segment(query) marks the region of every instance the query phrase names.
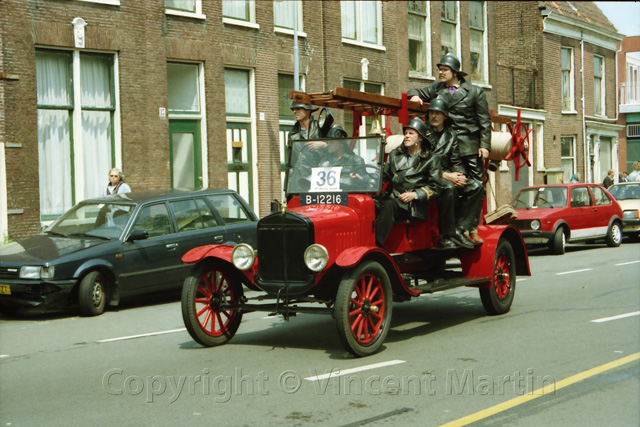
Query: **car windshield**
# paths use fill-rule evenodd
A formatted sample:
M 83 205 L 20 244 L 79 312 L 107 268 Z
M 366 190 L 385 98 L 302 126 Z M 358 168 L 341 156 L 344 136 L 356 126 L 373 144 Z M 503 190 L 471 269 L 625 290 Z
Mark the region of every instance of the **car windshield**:
M 564 207 L 567 203 L 567 187 L 535 187 L 533 188 L 529 188 L 521 189 L 513 200 L 512 205 L 515 209 L 548 208 Z
M 640 199 L 640 183 L 636 184 L 624 184 L 611 186 L 608 190 L 613 197 L 618 200 Z
M 292 141 L 290 153 L 291 159 L 288 172 L 287 193 L 294 194 L 309 192 L 376 192 L 380 189 L 382 150 L 382 136 L 372 137 Z
M 115 239 L 119 238 L 131 216 L 134 209 L 134 205 L 113 203 L 82 203 L 75 206 L 56 221 L 45 231 L 45 233 L 59 236 L 84 237 L 106 239 Z

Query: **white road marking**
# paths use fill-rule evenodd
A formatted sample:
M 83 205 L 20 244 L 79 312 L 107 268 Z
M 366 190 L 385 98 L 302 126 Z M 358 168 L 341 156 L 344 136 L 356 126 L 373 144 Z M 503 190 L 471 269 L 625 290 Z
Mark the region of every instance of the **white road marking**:
M 403 360 L 393 360 L 391 361 L 378 363 L 359 367 L 350 369 L 342 370 L 335 369 L 331 373 L 315 376 L 305 378 L 305 380 L 312 381 L 316 381 L 334 377 L 336 377 L 362 371 L 374 369 L 381 367 L 394 365 L 403 363 L 407 362 Z
M 636 260 L 638 261 L 633 261 L 621 263 L 615 264 L 615 266 L 620 266 L 627 265 L 631 264 L 640 263 L 640 260 Z
M 7 358 L 10 356 L 8 355 L 0 355 L 0 358 Z
M 591 321 L 591 322 L 596 323 L 600 323 L 630 317 L 640 315 L 640 311 L 635 311 L 637 312 L 628 313 L 610 317 L 592 320 Z
M 590 271 L 593 269 L 580 269 L 582 270 L 578 270 L 570 271 L 566 272 L 556 273 L 556 275 L 561 275 L 577 273 L 581 272 Z
M 101 343 L 117 341 L 124 340 L 133 339 L 143 337 L 159 335 L 177 332 L 186 331 L 186 328 L 178 328 L 180 329 L 175 329 L 171 330 L 156 332 L 144 334 L 135 335 L 122 337 L 107 339 L 96 341 L 100 343 Z

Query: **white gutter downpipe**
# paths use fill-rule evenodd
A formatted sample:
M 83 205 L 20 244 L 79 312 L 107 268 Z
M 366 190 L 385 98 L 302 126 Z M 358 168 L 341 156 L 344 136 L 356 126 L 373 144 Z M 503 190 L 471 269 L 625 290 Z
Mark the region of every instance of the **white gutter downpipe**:
M 583 141 L 585 157 L 584 158 L 584 167 L 585 173 L 584 182 L 590 182 L 590 172 L 589 167 L 590 151 L 586 131 L 585 108 L 585 97 L 584 66 L 584 43 L 583 34 L 581 31 L 581 39 L 580 43 L 581 47 L 581 81 L 582 91 L 581 95 L 582 107 L 582 119 Z
M 294 0 L 294 45 L 293 49 L 294 61 L 294 90 L 298 92 L 300 87 L 299 84 L 299 70 L 298 47 L 298 2 Z

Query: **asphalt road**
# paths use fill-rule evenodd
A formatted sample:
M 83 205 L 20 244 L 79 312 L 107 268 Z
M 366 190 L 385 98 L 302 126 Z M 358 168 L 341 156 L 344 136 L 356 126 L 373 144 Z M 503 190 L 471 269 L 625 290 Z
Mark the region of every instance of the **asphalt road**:
M 512 311 L 502 316 L 486 316 L 476 288 L 465 288 L 429 295 L 394 305 L 392 328 L 380 353 L 355 360 L 341 346 L 334 321 L 327 315 L 299 315 L 288 322 L 259 313 L 246 314 L 238 332 L 228 345 L 208 349 L 195 344 L 183 327 L 179 302 L 173 294 L 156 299 L 153 304 L 138 300 L 94 318 L 81 318 L 69 313 L 22 318 L 0 317 L 0 424 L 13 426 L 138 425 L 370 425 L 435 426 L 448 423 L 452 425 L 569 426 L 601 425 L 626 426 L 640 424 L 640 254 L 640 243 L 625 243 L 617 249 L 599 245 L 569 245 L 566 255 L 556 256 L 532 250 L 530 260 L 533 277 L 519 277 Z

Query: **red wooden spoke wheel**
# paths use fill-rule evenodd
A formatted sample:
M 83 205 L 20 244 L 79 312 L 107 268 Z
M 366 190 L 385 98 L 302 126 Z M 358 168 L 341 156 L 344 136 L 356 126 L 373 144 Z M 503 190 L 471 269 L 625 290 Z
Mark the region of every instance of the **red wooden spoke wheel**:
M 498 244 L 495 255 L 493 271 L 490 288 L 480 288 L 480 294 L 483 305 L 487 312 L 492 315 L 503 314 L 509 311 L 514 298 L 516 283 L 516 270 L 515 257 L 512 246 L 509 241 L 505 239 L 501 239 Z
M 388 332 L 391 320 L 392 300 L 390 281 L 386 272 L 381 265 L 373 261 L 365 261 L 359 266 L 352 269 L 346 273 L 339 286 L 336 298 L 335 313 L 339 336 L 346 349 L 355 356 L 365 356 L 375 353 L 381 346 Z
M 229 306 L 238 303 L 242 296 L 242 287 L 241 282 L 237 280 L 230 267 L 219 264 L 214 264 L 203 262 L 194 268 L 185 281 L 182 294 L 182 312 L 185 325 L 190 334 L 195 341 L 205 346 L 214 346 L 223 344 L 233 337 L 238 328 L 242 318 L 242 313 L 235 309 L 230 309 Z
M 519 178 L 519 169 L 526 165 L 531 166 L 529 159 L 530 142 L 529 137 L 533 129 L 527 129 L 525 125 L 521 121 L 521 113 L 518 108 L 517 120 L 513 128 L 509 123 L 507 126 L 512 137 L 512 145 L 510 153 L 505 158 L 505 160 L 513 159 L 516 169 L 515 176 L 516 182 Z

